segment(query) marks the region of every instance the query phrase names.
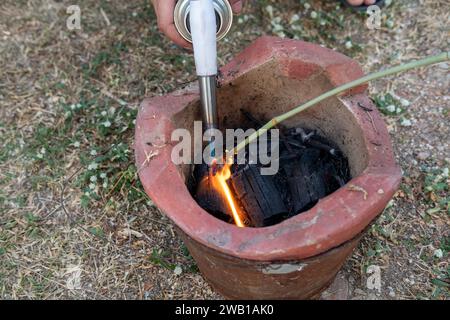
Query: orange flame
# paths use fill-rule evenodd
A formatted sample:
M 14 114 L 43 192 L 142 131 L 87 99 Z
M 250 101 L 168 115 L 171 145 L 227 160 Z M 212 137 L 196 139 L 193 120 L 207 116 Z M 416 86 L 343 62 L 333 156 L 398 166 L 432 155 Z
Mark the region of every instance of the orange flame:
M 231 177 L 231 172 L 229 164 L 225 164 L 222 169 L 218 170 L 216 174 L 211 177 L 212 184 L 215 190 L 216 190 L 223 196 L 224 196 L 232 213 L 232 215 L 236 225 L 239 227 L 246 227 L 241 217 L 241 215 L 237 205 L 236 204 L 232 193 L 226 181 Z

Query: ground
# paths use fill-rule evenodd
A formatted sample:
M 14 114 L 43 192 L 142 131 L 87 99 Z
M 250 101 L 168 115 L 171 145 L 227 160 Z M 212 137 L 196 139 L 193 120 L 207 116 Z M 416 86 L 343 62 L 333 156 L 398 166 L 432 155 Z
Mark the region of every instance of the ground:
M 157 299 L 186 298 L 201 299 L 220 298 L 204 280 L 170 222 L 143 192 L 136 175 L 132 146 L 133 128 L 137 105 L 146 97 L 165 94 L 195 79 L 192 55 L 168 42 L 157 30 L 155 15 L 148 1 L 100 1 L 4 0 L 0 5 L 0 130 L 1 134 L 0 175 L 0 299 L 88 298 L 93 299 Z M 325 295 L 355 299 L 448 299 L 450 282 L 449 252 L 450 248 L 449 193 L 449 63 L 436 65 L 371 83 L 370 94 L 384 115 L 404 177 L 399 191 L 369 231 L 344 267 L 334 285 Z M 450 6 L 447 0 L 396 1 L 381 10 L 381 29 L 369 30 L 366 26 L 366 16 L 341 7 L 337 1 L 264 1 L 251 1 L 237 19 L 229 36 L 220 43 L 219 54 L 220 65 L 225 63 L 258 36 L 266 34 L 311 41 L 337 50 L 357 60 L 367 72 L 449 50 L 448 33 Z M 66 25 L 67 6 L 79 3 L 81 11 L 81 30 L 69 30 Z M 381 276 L 381 290 L 366 285 L 377 266 Z

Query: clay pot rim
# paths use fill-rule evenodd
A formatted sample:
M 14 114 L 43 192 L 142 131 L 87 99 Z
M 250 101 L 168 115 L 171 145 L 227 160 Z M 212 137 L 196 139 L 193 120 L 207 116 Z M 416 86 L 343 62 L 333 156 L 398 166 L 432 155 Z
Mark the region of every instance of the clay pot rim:
M 400 169 L 395 163 L 390 145 L 390 139 L 383 121 L 375 107 L 371 113 L 373 122 L 369 124 L 364 119 L 365 113 L 358 107 L 358 103 L 367 102 L 363 93 L 364 88 L 350 96 L 340 99 L 351 112 L 362 130 L 369 157 L 367 166 L 363 173 L 332 194 L 322 199 L 311 209 L 275 225 L 262 228 L 241 228 L 217 219 L 199 206 L 188 191 L 183 177 L 170 158 L 172 147 L 168 142 L 162 146 L 149 146 L 146 140 L 151 132 L 161 133 L 166 141 L 170 141 L 170 133 L 175 127 L 172 117 L 186 106 L 198 100 L 198 94 L 191 88 L 160 97 L 145 100 L 140 107 L 136 124 L 135 153 L 140 178 L 145 190 L 159 208 L 182 230 L 191 238 L 222 253 L 250 260 L 269 261 L 299 259 L 313 256 L 333 248 L 356 236 L 382 211 L 398 186 L 401 178 Z M 285 40 L 269 37 L 264 37 L 259 39 L 225 67 L 221 74 L 225 74 L 239 64 L 239 71 L 224 79 L 225 83 L 244 73 L 258 62 L 250 64 L 242 59 L 245 53 L 261 45 L 270 46 L 272 55 L 285 49 L 286 45 L 299 47 L 303 50 L 330 50 L 300 41 Z M 355 67 L 355 61 L 334 52 L 324 52 L 333 58 L 333 64 L 326 69 L 332 79 L 339 79 L 343 83 L 353 79 L 340 79 L 335 66 L 340 65 Z M 156 152 L 155 156 L 143 166 L 150 152 Z M 268 57 L 261 57 L 259 62 L 267 61 Z M 379 148 L 379 143 L 386 148 Z

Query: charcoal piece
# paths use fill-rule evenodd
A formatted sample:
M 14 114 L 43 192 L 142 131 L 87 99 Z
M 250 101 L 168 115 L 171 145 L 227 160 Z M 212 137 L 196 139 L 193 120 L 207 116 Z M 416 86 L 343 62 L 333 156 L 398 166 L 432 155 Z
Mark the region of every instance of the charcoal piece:
M 307 147 L 302 143 L 294 139 L 286 139 L 286 141 L 288 144 L 297 148 L 304 149 Z
M 311 131 L 307 133 L 304 129 L 300 128 L 293 128 L 288 131 L 290 136 L 298 137 L 298 141 L 302 142 L 302 143 L 314 148 L 322 150 L 336 157 L 341 156 L 339 149 L 334 146 L 330 145 L 328 141 L 317 135 L 315 131 Z
M 272 225 L 281 221 L 287 215 L 288 211 L 275 184 L 272 176 L 260 174 L 260 167 L 255 165 L 240 166 L 230 179 L 230 181 L 236 196 L 245 210 L 248 218 L 254 227 L 260 227 Z
M 350 180 L 348 173 L 343 170 L 344 165 L 343 161 L 331 161 L 336 159 L 334 157 L 327 162 L 324 161 L 323 168 L 324 183 L 326 187 L 326 194 L 329 194 L 335 191 L 341 187 L 345 185 L 346 181 Z
M 339 151 L 335 148 L 326 144 L 323 143 L 319 140 L 312 138 L 310 138 L 306 143 L 312 147 L 323 150 L 335 157 L 339 155 Z
M 324 179 L 324 167 L 320 157 L 320 151 L 316 149 L 306 149 L 298 160 L 292 162 L 284 168 L 286 172 L 289 189 L 292 196 L 291 203 L 294 214 L 308 209 L 315 205 L 319 199 L 325 196 L 327 191 Z

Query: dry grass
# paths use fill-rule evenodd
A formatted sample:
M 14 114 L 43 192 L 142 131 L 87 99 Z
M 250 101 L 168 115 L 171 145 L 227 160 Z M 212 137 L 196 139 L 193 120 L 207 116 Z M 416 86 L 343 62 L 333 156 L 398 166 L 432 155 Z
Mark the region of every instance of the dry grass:
M 19 299 L 71 298 L 126 299 L 218 298 L 198 272 L 194 263 L 169 222 L 143 193 L 136 175 L 131 147 L 135 109 L 144 97 L 165 94 L 194 79 L 192 55 L 172 45 L 157 32 L 154 13 L 147 1 L 82 1 L 82 31 L 69 31 L 66 27 L 68 1 L 7 1 L 0 3 L 0 127 L 2 147 L 0 154 L 0 297 Z M 351 287 L 351 298 L 448 298 L 449 205 L 448 182 L 444 169 L 449 167 L 448 65 L 441 65 L 378 82 L 371 87 L 371 95 L 378 98 L 388 92 L 411 102 L 404 113 L 385 116 L 405 178 L 401 189 L 346 265 L 343 273 Z M 220 44 L 220 64 L 224 63 L 259 35 L 276 34 L 313 41 L 336 49 L 360 61 L 367 71 L 375 71 L 381 67 L 448 49 L 448 22 L 450 9 L 447 1 L 399 1 L 384 10 L 382 30 L 370 31 L 364 27 L 364 17 L 347 10 L 336 9 L 336 2 L 310 2 L 311 8 L 305 9 L 305 1 L 285 1 L 281 4 L 265 0 L 250 5 L 225 42 Z M 379 293 L 366 289 L 366 268 L 369 264 L 382 267 L 383 292 Z M 288 22 L 296 12 L 301 17 L 297 27 Z M 176 275 L 173 270 L 177 266 L 183 267 L 182 275 Z M 268 4 L 273 7 L 273 17 L 266 9 Z

